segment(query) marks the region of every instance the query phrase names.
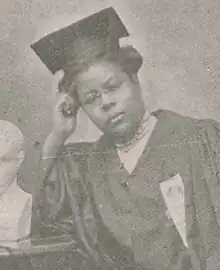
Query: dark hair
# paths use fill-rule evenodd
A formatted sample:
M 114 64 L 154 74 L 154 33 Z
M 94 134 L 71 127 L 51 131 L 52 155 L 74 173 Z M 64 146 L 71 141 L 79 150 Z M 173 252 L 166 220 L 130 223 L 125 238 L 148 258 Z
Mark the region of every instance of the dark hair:
M 124 47 L 120 47 L 117 53 L 108 53 L 104 55 L 101 55 L 96 58 L 98 60 L 104 60 L 116 63 L 122 68 L 124 72 L 126 72 L 129 76 L 138 72 L 143 63 L 143 59 L 140 53 L 132 46 L 126 46 Z M 93 62 L 81 64 L 71 68 L 64 70 L 64 75 L 62 79 L 60 81 L 58 87 L 59 91 L 62 92 L 69 93 L 71 89 L 71 95 L 72 93 L 76 99 L 77 97 L 77 91 L 74 91 L 74 77 L 86 68 L 88 68 L 94 61 Z

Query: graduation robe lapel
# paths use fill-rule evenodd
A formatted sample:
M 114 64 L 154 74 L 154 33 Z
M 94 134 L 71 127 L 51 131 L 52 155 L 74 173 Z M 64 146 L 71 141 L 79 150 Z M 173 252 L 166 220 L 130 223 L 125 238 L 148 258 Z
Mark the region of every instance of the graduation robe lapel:
M 180 235 L 183 242 L 186 247 L 188 246 L 186 236 L 185 212 L 185 200 L 184 195 L 185 197 L 184 185 L 182 180 L 179 174 L 175 175 L 169 179 L 160 183 L 160 188 L 166 204 L 168 211 L 167 209 L 168 218 L 172 218 L 173 221 Z

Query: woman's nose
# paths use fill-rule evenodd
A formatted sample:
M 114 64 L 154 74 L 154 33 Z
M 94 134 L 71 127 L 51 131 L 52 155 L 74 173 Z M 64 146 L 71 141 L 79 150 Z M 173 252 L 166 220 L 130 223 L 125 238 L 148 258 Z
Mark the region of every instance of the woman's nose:
M 102 110 L 106 112 L 110 110 L 110 109 L 116 105 L 116 102 L 110 98 L 108 94 L 103 94 L 102 97 L 102 104 L 101 106 Z

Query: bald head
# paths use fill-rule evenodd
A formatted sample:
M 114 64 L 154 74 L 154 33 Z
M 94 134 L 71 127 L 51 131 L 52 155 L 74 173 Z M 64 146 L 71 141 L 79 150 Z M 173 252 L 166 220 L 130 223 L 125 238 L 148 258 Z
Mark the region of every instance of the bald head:
M 12 123 L 7 121 L 1 120 L 0 121 L 0 157 L 4 157 L 6 156 L 10 158 L 11 156 L 12 158 L 18 156 L 23 149 L 24 141 L 24 137 L 22 133 L 18 127 Z

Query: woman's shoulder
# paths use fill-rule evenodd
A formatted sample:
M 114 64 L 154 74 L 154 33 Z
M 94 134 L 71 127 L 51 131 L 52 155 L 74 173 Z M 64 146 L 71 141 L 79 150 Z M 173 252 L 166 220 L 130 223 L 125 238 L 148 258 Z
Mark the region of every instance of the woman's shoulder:
M 182 115 L 172 111 L 166 110 L 159 110 L 153 113 L 158 119 L 160 124 L 158 128 L 160 133 L 162 137 L 168 138 L 173 141 L 177 141 L 184 142 L 199 140 L 199 139 L 207 137 L 207 139 L 214 140 L 220 140 L 220 124 L 216 120 L 205 118 L 199 118 Z
M 184 129 L 191 129 L 195 131 L 195 130 L 202 129 L 218 129 L 220 128 L 220 124 L 216 120 L 208 118 L 198 118 L 180 114 L 170 110 L 159 109 L 151 113 L 155 116 L 160 120 L 167 124 L 168 122 L 170 126 L 180 126 Z
M 197 119 L 186 115 L 183 115 L 179 113 L 170 110 L 164 109 L 159 109 L 151 113 L 153 115 L 159 119 L 160 120 L 166 121 L 171 123 L 172 124 L 179 124 L 184 125 L 182 124 L 189 125 L 193 125 L 196 123 Z

